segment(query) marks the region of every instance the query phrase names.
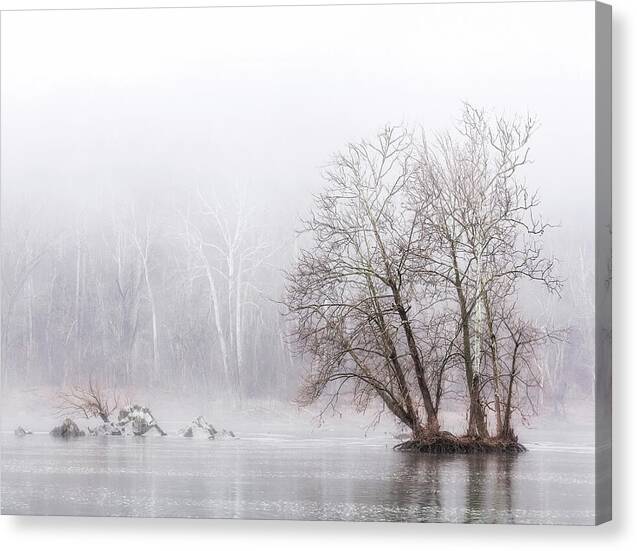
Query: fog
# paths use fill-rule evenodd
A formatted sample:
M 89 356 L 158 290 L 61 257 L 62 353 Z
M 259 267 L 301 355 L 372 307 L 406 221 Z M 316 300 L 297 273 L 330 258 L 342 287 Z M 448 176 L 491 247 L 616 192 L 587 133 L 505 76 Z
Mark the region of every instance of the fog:
M 574 327 L 569 341 L 546 355 L 546 412 L 553 413 L 553 405 L 591 400 L 594 378 L 593 341 L 594 87 L 592 3 L 571 4 L 517 3 L 510 4 L 169 10 L 31 12 L 3 12 L 1 32 L 2 122 L 2 378 L 4 391 L 59 388 L 95 378 L 139 397 L 161 392 L 170 399 L 191 395 L 213 399 L 293 401 L 309 360 L 293 353 L 280 307 L 284 270 L 289 269 L 300 246 L 296 232 L 323 184 L 322 170 L 345 144 L 372 137 L 388 122 L 431 133 L 455 126 L 464 100 L 498 114 L 534 114 L 541 123 L 530 144 L 533 163 L 523 170 L 528 187 L 539 191 L 544 218 L 557 225 L 546 237 L 548 250 L 559 258 L 559 273 L 565 284 L 561 299 L 540 299 L 530 290 L 522 295 L 526 309 L 546 324 Z

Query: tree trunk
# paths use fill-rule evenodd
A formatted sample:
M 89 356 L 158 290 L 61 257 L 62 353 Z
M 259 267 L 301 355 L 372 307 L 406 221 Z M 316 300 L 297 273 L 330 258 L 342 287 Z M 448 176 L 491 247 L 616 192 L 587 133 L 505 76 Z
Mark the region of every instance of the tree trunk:
M 158 338 L 157 321 L 156 308 L 154 296 L 150 282 L 148 270 L 148 265 L 146 256 L 144 254 L 143 259 L 144 279 L 151 309 L 152 342 L 152 358 L 153 380 L 157 380 L 159 373 L 158 344 Z
M 224 381 L 230 390 L 230 376 L 228 352 L 228 346 L 226 337 L 222 323 L 219 307 L 219 299 L 216 286 L 213 275 L 205 255 L 202 254 L 202 261 L 204 262 L 209 288 L 209 297 L 214 318 L 215 326 L 219 340 L 221 350 Z
M 374 307 L 376 319 L 378 323 L 387 361 L 396 378 L 400 393 L 405 403 L 405 408 L 408 414 L 409 418 L 413 420 L 413 430 L 415 439 L 421 436 L 423 431 L 419 416 L 412 399 L 403 369 L 402 369 L 394 343 L 389 335 L 387 325 L 378 300 L 376 289 L 371 279 L 367 275 L 367 283 L 371 296 Z
M 376 392 L 388 408 L 397 418 L 411 429 L 415 438 L 420 437 L 422 430 L 419 419 L 403 407 L 393 395 L 379 384 L 375 382 L 373 377 L 366 367 L 364 363 L 352 349 L 351 344 L 347 338 L 343 335 L 345 345 L 349 350 L 349 355 L 368 379 L 364 380 L 373 387 Z
M 393 277 L 390 260 L 385 249 L 385 245 L 377 225 L 376 218 L 365 199 L 363 204 L 373 231 L 376 242 L 382 254 L 386 273 L 394 299 L 396 308 L 399 308 L 399 313 L 404 330 L 407 337 L 410 352 L 416 373 L 419 386 L 423 399 L 427 416 L 427 424 L 426 431 L 422 428 L 418 413 L 414 407 L 404 375 L 398 361 L 394 344 L 391 342 L 391 353 L 395 356 L 396 374 L 400 384 L 405 387 L 406 399 L 408 399 L 408 407 L 412 409 L 414 417 L 417 421 L 417 426 L 414 432 L 414 437 L 418 439 L 426 432 L 435 433 L 439 432 L 439 425 L 436 412 L 434 408 L 424 374 L 424 370 L 417 347 L 397 285 L 393 281 Z M 377 312 L 382 322 L 381 330 L 383 335 L 387 334 L 384 318 L 378 304 L 376 289 L 367 275 L 368 284 L 372 293 Z
M 76 228 L 76 263 L 75 286 L 75 345 L 74 370 L 77 375 L 81 367 L 82 357 L 82 349 L 81 345 L 82 337 L 81 303 L 82 287 L 82 249 L 79 228 Z M 66 373 L 63 381 L 66 383 Z
M 500 387 L 500 376 L 499 361 L 496 336 L 494 332 L 493 319 L 490 305 L 485 292 L 483 292 L 483 298 L 487 320 L 487 324 L 489 335 L 489 344 L 492 363 L 494 391 L 494 405 L 496 420 L 496 432 L 500 437 L 503 428 L 502 421 Z
M 425 372 L 421 357 L 416 343 L 411 324 L 401 298 L 400 293 L 396 285 L 392 284 L 392 291 L 395 303 L 407 341 L 410 353 L 413 363 L 419 388 L 422 396 L 427 418 L 427 431 L 433 434 L 439 433 L 440 428 L 438 418 L 425 377 Z
M 512 399 L 513 389 L 516 372 L 517 355 L 519 348 L 519 344 L 517 341 L 515 344 L 511 362 L 511 370 L 507 392 L 507 396 L 505 408 L 501 438 L 508 440 L 514 439 L 514 433 L 511 425 L 512 407 Z
M 462 287 L 454 244 L 452 244 L 452 258 L 454 270 L 455 284 L 460 310 L 462 335 L 463 339 L 463 351 L 466 382 L 470 401 L 469 414 L 468 435 L 484 438 L 488 437 L 488 433 L 485 417 L 480 398 L 480 389 L 478 377 L 475 375 L 473 367 L 473 359 L 471 349 L 471 339 L 469 323 L 469 313 L 467 309 L 466 299 Z

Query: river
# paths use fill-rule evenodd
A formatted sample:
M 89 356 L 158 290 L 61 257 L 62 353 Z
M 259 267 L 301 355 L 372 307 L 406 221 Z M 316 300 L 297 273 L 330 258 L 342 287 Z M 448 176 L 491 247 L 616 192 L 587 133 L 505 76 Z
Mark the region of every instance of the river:
M 431 456 L 394 452 L 391 447 L 397 442 L 386 436 L 307 438 L 294 434 L 247 434 L 233 440 L 218 441 L 194 440 L 173 436 L 153 438 L 88 437 L 64 442 L 41 433 L 22 438 L 6 433 L 2 435 L 0 506 L 3 514 L 322 520 L 496 523 L 592 524 L 594 520 L 594 451 L 591 446 L 550 442 L 528 444 L 529 452 L 516 456 Z

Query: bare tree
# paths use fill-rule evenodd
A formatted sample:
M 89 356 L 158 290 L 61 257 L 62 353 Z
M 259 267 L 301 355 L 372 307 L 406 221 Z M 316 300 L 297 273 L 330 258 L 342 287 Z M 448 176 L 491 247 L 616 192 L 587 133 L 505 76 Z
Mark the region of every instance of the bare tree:
M 543 253 L 542 236 L 549 226 L 537 215 L 538 199 L 516 174 L 528 161 L 528 144 L 536 123 L 531 119 L 488 118 L 485 113 L 466 104 L 457 131 L 438 135 L 432 146 L 424 138 L 416 147 L 408 130 L 386 127 L 376 141 L 350 145 L 326 171 L 327 189 L 318 196 L 310 219 L 305 222 L 304 231 L 312 237 L 311 249 L 302 250 L 295 269 L 288 274 L 287 304 L 301 349 L 311 353 L 315 361 L 306 384 L 306 398 L 313 400 L 329 392 L 335 400 L 348 382 L 357 402 L 365 407 L 372 396 L 379 397 L 389 410 L 412 429 L 416 437 L 439 432 L 437 413 L 455 367 L 461 364 L 469 403 L 468 435 L 488 439 L 487 409 L 494 410 L 498 438 L 512 438 L 511 411 L 518 406 L 506 381 L 521 381 L 521 355 L 510 355 L 500 327 L 522 318 L 507 304 L 515 304 L 520 280 L 538 281 L 549 293 L 559 290 L 560 282 L 554 275 L 554 260 Z M 519 350 L 529 346 L 528 338 L 518 336 Z M 421 428 L 421 407 L 428 422 Z
M 191 279 L 203 278 L 207 284 L 211 317 L 219 347 L 226 386 L 240 398 L 245 386 L 243 375 L 248 368 L 245 364 L 245 354 L 249 344 L 246 339 L 246 330 L 256 328 L 262 319 L 259 315 L 251 315 L 259 311 L 262 292 L 258 279 L 259 270 L 266 264 L 272 252 L 272 248 L 264 239 L 252 222 L 254 217 L 245 197 L 241 197 L 232 208 L 225 208 L 219 200 L 199 190 L 196 200 L 199 207 L 194 213 L 190 212 L 183 216 L 182 238 L 185 242 L 190 257 L 189 268 Z
M 554 261 L 543 254 L 541 236 L 548 227 L 537 214 L 538 199 L 517 176 L 519 171 L 528 161 L 529 141 L 537 123 L 531 118 L 509 120 L 501 116 L 490 120 L 484 112 L 467 104 L 455 133 L 448 132 L 438 135 L 432 145 L 423 137 L 419 150 L 409 192 L 418 223 L 417 242 L 425 244 L 416 268 L 439 287 L 448 291 L 446 300 L 450 309 L 457 311 L 461 330 L 462 354 L 469 405 L 469 435 L 488 436 L 487 421 L 481 394 L 483 374 L 482 333 L 494 323 L 490 315 L 491 293 L 505 286 L 509 293 L 515 293 L 515 282 L 521 279 L 535 280 L 541 283 L 550 291 L 558 290 L 559 282 L 553 274 Z M 493 376 L 497 382 L 499 374 L 497 343 L 490 339 L 489 345 Z M 496 384 L 496 420 L 498 432 L 502 429 L 500 385 Z
M 110 287 L 112 291 L 107 299 L 108 305 L 112 310 L 107 313 L 108 327 L 116 342 L 115 357 L 119 363 L 116 369 L 123 368 L 123 378 L 125 382 L 130 382 L 133 376 L 135 359 L 134 351 L 138 336 L 140 323 L 140 308 L 142 288 L 144 281 L 143 275 L 144 271 L 139 260 L 139 252 L 132 235 L 126 226 L 126 220 L 115 216 L 112 221 L 110 235 L 105 239 L 107 250 L 111 251 L 111 258 L 114 265 L 113 283 Z
M 39 215 L 38 209 L 31 208 L 25 212 L 18 213 L 14 216 L 7 216 L 6 212 L 2 213 L 2 244 L 1 270 L 2 292 L 1 326 L 0 325 L 3 366 L 3 382 L 7 382 L 9 375 L 9 363 L 5 360 L 10 350 L 11 335 L 16 326 L 14 318 L 20 302 L 26 301 L 28 324 L 31 329 L 29 341 L 23 349 L 28 356 L 33 353 L 33 337 L 32 333 L 33 319 L 33 277 L 35 271 L 49 253 L 55 237 L 39 235 L 36 224 L 33 218 Z
M 295 334 L 302 349 L 311 353 L 316 361 L 306 383 L 306 396 L 312 401 L 332 387 L 336 398 L 346 383 L 351 383 L 355 401 L 364 407 L 372 396 L 376 396 L 397 418 L 410 427 L 416 437 L 439 430 L 437 413 L 427 380 L 426 365 L 415 334 L 414 313 L 423 309 L 416 301 L 417 283 L 410 277 L 415 218 L 401 207 L 404 188 L 410 178 L 411 134 L 399 127 L 386 127 L 374 141 L 349 145 L 345 152 L 338 154 L 326 173 L 327 189 L 318 196 L 310 218 L 305 221 L 303 230 L 312 240 L 312 248 L 302 250 L 294 270 L 287 274 L 288 284 L 285 302 L 290 316 L 295 322 Z M 420 406 L 426 414 L 426 425 L 421 422 Z
M 133 229 L 132 237 L 141 262 L 143 279 L 145 286 L 147 299 L 150 307 L 152 344 L 152 379 L 157 380 L 159 376 L 160 361 L 159 354 L 159 340 L 158 323 L 157 304 L 152 284 L 150 278 L 151 253 L 152 237 L 151 231 L 152 225 L 152 209 L 151 212 L 146 214 L 141 231 L 138 228 L 135 212 L 133 210 Z
M 548 341 L 555 341 L 563 338 L 563 332 L 537 328 L 530 322 L 521 318 L 512 308 L 507 308 L 501 318 L 501 336 L 496 337 L 500 344 L 502 369 L 497 384 L 501 384 L 501 393 L 502 399 L 500 409 L 502 420 L 502 425 L 497 437 L 503 440 L 516 440 L 512 418 L 516 411 L 524 418 L 527 410 L 537 415 L 537 405 L 541 391 L 540 361 L 537 354 Z
M 80 413 L 86 418 L 98 417 L 105 423 L 110 422 L 110 416 L 116 411 L 119 406 L 120 401 L 119 396 L 114 392 L 108 393 L 99 385 L 90 380 L 87 386 L 75 386 L 69 391 L 61 392 L 58 397 L 59 404 L 58 411 L 61 414 Z

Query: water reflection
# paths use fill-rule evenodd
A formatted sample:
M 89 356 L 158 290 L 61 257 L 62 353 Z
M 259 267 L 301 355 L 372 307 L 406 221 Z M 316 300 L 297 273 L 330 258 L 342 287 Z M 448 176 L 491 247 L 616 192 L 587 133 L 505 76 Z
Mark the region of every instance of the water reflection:
M 487 490 L 485 482 L 485 470 L 487 462 L 487 457 L 482 455 L 476 456 L 469 456 L 465 458 L 467 475 L 466 479 L 465 502 L 465 517 L 464 521 L 467 523 L 478 521 L 485 512 L 485 491 Z
M 404 510 L 424 515 L 428 521 L 439 522 L 452 520 L 458 522 L 472 523 L 479 522 L 514 522 L 515 471 L 518 457 L 513 455 L 429 456 L 409 453 L 401 455 L 402 476 L 396 480 L 391 493 L 392 499 L 400 504 Z M 410 486 L 411 490 L 406 490 L 406 484 Z
M 594 454 L 544 450 L 513 456 L 433 456 L 394 452 L 383 440 L 376 444 L 355 440 L 251 439 L 210 443 L 175 439 L 144 440 L 116 439 L 86 439 L 76 442 L 60 442 L 47 438 L 18 439 L 2 436 L 2 512 L 8 514 L 45 514 L 277 519 L 496 523 L 592 523 L 594 519 Z
M 442 482 L 441 469 L 444 470 L 445 457 L 429 457 L 414 453 L 399 453 L 397 459 L 400 468 L 396 477 L 392 478 L 392 484 L 390 492 L 391 501 L 397 504 L 404 516 L 398 520 L 416 521 L 426 518 L 432 522 L 443 522 Z
M 512 486 L 516 464 L 518 457 L 514 455 L 513 456 L 506 455 L 502 456 L 497 456 L 495 459 L 496 466 L 495 471 L 497 473 L 496 482 L 496 509 L 501 512 L 499 518 L 494 518 L 492 522 L 501 522 L 510 523 L 514 521 L 513 509 L 514 489 Z

